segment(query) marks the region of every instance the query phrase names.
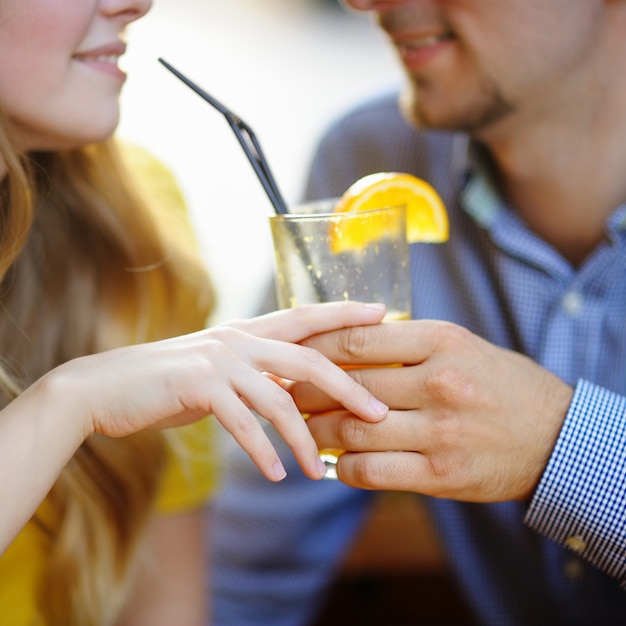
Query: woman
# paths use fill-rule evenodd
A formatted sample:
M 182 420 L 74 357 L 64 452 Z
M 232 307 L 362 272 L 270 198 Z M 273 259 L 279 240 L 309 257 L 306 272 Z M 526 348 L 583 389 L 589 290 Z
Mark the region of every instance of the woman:
M 385 313 L 380 307 L 346 303 L 283 312 L 202 331 L 212 304 L 212 288 L 197 256 L 175 189 L 142 202 L 139 192 L 147 186 L 145 179 L 135 188 L 125 173 L 124 160 L 132 165 L 134 177 L 151 172 L 155 163 L 136 153 L 121 153 L 110 138 L 118 123 L 118 95 L 125 79 L 116 62 L 124 51 L 123 28 L 149 11 L 151 0 L 0 0 L 0 503 L 0 614 L 7 625 L 204 624 L 200 514 L 213 482 L 206 415 L 212 413 L 229 430 L 271 481 L 284 477 L 283 467 L 249 407 L 271 420 L 292 447 L 307 476 L 320 479 L 324 471 L 313 442 L 290 396 L 279 384 L 282 378 L 309 381 L 367 420 L 382 419 L 387 408 L 319 354 L 295 344 L 310 335 L 342 326 L 377 323 Z M 154 428 L 187 425 L 162 432 Z

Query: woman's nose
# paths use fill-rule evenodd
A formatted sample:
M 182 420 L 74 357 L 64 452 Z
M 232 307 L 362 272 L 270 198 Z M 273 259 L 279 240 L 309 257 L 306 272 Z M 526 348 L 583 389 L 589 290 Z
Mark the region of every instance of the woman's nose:
M 149 12 L 153 4 L 153 0 L 102 0 L 101 5 L 101 11 L 108 16 L 122 16 L 127 24 L 141 18 Z

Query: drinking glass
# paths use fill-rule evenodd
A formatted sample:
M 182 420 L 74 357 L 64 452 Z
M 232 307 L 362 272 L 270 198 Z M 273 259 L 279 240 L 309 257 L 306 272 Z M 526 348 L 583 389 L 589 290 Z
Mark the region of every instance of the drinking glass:
M 406 234 L 406 208 L 399 206 L 352 212 L 333 212 L 336 199 L 330 199 L 295 207 L 288 214 L 273 215 L 269 218 L 275 255 L 277 302 L 281 308 L 324 302 L 348 300 L 385 303 L 387 309 L 386 320 L 410 319 L 411 311 L 408 241 Z M 327 468 L 326 478 L 336 478 L 336 464 L 340 450 L 321 450 L 320 455 Z

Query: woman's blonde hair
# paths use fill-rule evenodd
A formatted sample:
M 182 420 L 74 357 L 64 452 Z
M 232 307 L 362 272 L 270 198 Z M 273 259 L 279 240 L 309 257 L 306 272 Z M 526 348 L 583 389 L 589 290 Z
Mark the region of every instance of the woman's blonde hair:
M 9 125 L 0 117 L 0 162 L 7 170 L 0 183 L 0 385 L 1 407 L 45 372 L 69 359 L 126 344 L 144 342 L 204 328 L 213 303 L 213 291 L 191 240 L 171 241 L 154 209 L 143 203 L 131 184 L 114 141 L 58 153 L 36 153 L 21 158 L 12 147 Z M 49 624 L 79 625 L 110 624 L 123 606 L 165 461 L 164 436 L 156 432 L 144 432 L 121 440 L 95 436 L 86 441 L 63 471 L 48 497 L 52 517 L 38 521 L 50 536 L 49 557 L 39 593 L 41 611 Z

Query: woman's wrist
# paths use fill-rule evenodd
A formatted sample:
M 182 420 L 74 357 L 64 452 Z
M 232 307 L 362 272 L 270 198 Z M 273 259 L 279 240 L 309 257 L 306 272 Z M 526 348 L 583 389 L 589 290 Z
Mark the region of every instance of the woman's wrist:
M 0 482 L 0 501 L 5 503 L 0 524 L 0 555 L 32 515 L 46 496 L 66 464 L 84 440 L 88 431 L 85 424 L 79 421 L 75 403 L 71 400 L 65 374 L 58 376 L 56 372 L 45 376 L 34 383 L 0 412 L 0 473 L 8 479 Z

